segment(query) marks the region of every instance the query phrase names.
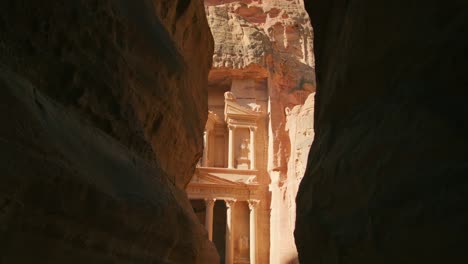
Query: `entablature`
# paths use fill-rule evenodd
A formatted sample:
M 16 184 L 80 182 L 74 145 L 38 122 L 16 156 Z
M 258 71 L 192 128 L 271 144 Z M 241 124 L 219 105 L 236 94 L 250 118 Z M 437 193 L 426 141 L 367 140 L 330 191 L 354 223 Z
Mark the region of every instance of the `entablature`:
M 228 183 L 234 184 L 249 185 L 253 184 L 254 185 L 258 182 L 257 179 L 258 170 L 236 169 L 223 168 L 211 167 L 197 167 L 195 171 L 194 177 L 192 178 L 192 182 L 200 181 L 198 180 L 201 179 L 212 181 L 217 184 Z
M 253 199 L 262 199 L 261 191 L 258 185 L 240 186 L 235 187 L 230 185 L 211 185 L 195 183 L 190 183 L 186 189 L 189 199 L 212 199 L 223 200 L 235 198 L 239 201 L 247 201 Z
M 242 201 L 246 201 L 250 199 L 259 199 L 261 196 L 260 186 L 257 181 L 257 175 L 258 171 L 220 168 L 200 167 L 196 169 L 194 176 L 186 188 L 187 193 L 191 199 L 203 199 L 208 198 L 223 199 L 234 198 Z

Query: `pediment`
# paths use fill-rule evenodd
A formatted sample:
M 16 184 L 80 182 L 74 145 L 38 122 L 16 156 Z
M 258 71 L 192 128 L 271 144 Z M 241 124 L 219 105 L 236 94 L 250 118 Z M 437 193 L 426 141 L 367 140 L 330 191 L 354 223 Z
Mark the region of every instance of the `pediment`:
M 252 110 L 240 105 L 237 103 L 233 101 L 226 100 L 225 107 L 225 115 L 226 119 L 230 117 L 244 118 L 247 119 L 256 119 L 261 114 L 258 112 L 256 112 Z
M 231 181 L 227 179 L 213 175 L 209 173 L 196 173 L 193 178 L 192 177 L 191 183 L 214 185 L 223 185 L 240 186 L 244 186 L 245 184 L 243 183 Z

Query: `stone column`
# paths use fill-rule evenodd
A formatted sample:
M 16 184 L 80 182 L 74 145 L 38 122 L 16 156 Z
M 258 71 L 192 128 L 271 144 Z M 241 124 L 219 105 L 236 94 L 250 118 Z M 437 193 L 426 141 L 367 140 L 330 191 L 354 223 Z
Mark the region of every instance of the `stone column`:
M 233 169 L 234 167 L 234 134 L 235 126 L 231 125 L 228 125 L 229 131 L 229 136 L 228 155 L 228 168 Z
M 208 232 L 208 236 L 210 241 L 212 241 L 213 225 L 213 210 L 216 199 L 210 198 L 209 199 L 205 199 L 206 212 L 205 213 L 205 227 Z
M 257 252 L 256 245 L 256 210 L 258 203 L 259 205 L 259 200 L 250 200 L 248 201 L 250 212 L 250 225 L 249 223 L 250 229 L 250 241 L 249 245 L 250 255 L 250 264 L 256 264 L 256 255 L 257 257 L 256 250 Z
M 255 170 L 256 169 L 255 154 L 255 137 L 256 127 L 249 127 L 250 131 L 250 168 L 251 170 Z
M 205 130 L 204 133 L 204 143 L 203 158 L 202 162 L 203 161 L 202 165 L 203 167 L 207 167 L 208 165 L 208 158 L 209 140 L 209 130 Z
M 234 246 L 233 237 L 234 233 L 233 232 L 232 211 L 234 205 L 236 201 L 236 199 L 227 199 L 229 200 L 225 200 L 227 212 L 226 210 L 226 231 L 225 252 L 225 264 L 233 264 L 234 256 L 233 257 L 234 252 L 233 247 Z

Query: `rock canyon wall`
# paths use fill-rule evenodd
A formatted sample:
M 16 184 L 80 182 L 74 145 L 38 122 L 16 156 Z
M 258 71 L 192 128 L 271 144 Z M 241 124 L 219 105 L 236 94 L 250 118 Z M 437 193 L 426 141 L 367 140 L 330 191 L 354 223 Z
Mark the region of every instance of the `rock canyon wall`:
M 259 239 L 258 256 L 259 263 L 292 263 L 298 260 L 293 235 L 295 209 L 294 202 L 301 175 L 305 170 L 306 158 L 313 136 L 313 96 L 309 95 L 315 91 L 314 60 L 312 49 L 312 28 L 302 0 L 205 0 L 205 7 L 209 24 L 215 41 L 213 64 L 209 77 L 209 90 L 222 92 L 231 91 L 237 98 L 238 102 L 255 100 L 262 110 L 268 113 L 266 131 L 257 131 L 263 136 L 256 143 L 267 147 L 258 150 L 264 158 L 256 165 L 260 173 L 259 184 L 266 187 L 264 191 L 269 197 L 267 202 L 259 205 L 258 223 L 261 223 L 258 232 Z M 217 115 L 223 116 L 221 107 Z
M 276 248 L 277 252 L 272 255 L 277 259 L 271 263 L 289 263 L 287 264 L 297 263 L 297 249 L 292 235 L 295 228 L 296 204 L 296 197 L 300 183 L 304 175 L 307 163 L 308 154 L 314 138 L 314 132 L 313 128 L 314 120 L 314 111 L 315 93 L 311 93 L 307 98 L 304 104 L 295 106 L 292 109 L 286 108 L 286 129 L 288 133 L 291 146 L 291 150 L 288 161 L 287 178 L 285 181 L 279 182 L 277 188 L 272 188 L 272 197 L 276 199 L 275 208 L 271 211 L 278 213 L 275 217 L 277 220 L 275 228 L 277 233 L 276 241 Z
M 468 4 L 464 1 L 412 1 L 316 0 L 307 2 L 315 34 L 315 50 L 317 65 L 317 90 L 315 114 L 315 139 L 309 157 L 308 166 L 297 197 L 297 218 L 295 236 L 301 263 L 357 263 L 361 264 L 396 263 L 465 263 L 468 258 L 465 252 L 468 244 L 468 166 L 467 93 L 468 43 Z
M 202 2 L 186 0 L 139 1 L 84 0 L 48 1 L 0 1 L 0 101 L 2 124 L 0 130 L 1 170 L 0 189 L 0 263 L 217 263 L 217 255 L 203 228 L 197 221 L 185 194 L 181 189 L 187 184 L 202 153 L 202 134 L 207 115 L 207 79 L 213 48 L 212 38 L 207 24 Z

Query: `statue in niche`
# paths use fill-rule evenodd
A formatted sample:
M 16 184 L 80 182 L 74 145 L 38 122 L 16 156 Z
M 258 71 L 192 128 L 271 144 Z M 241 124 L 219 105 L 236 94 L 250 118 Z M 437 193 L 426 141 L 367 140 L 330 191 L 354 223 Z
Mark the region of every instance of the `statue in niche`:
M 250 162 L 249 155 L 249 149 L 250 147 L 249 140 L 248 138 L 244 138 L 241 143 L 240 145 L 240 149 L 239 154 L 237 161 L 237 168 L 240 169 L 249 169 Z
M 249 146 L 250 146 L 249 143 L 249 139 L 245 138 L 246 139 L 243 139 L 241 144 L 240 147 L 240 158 L 248 158 Z

